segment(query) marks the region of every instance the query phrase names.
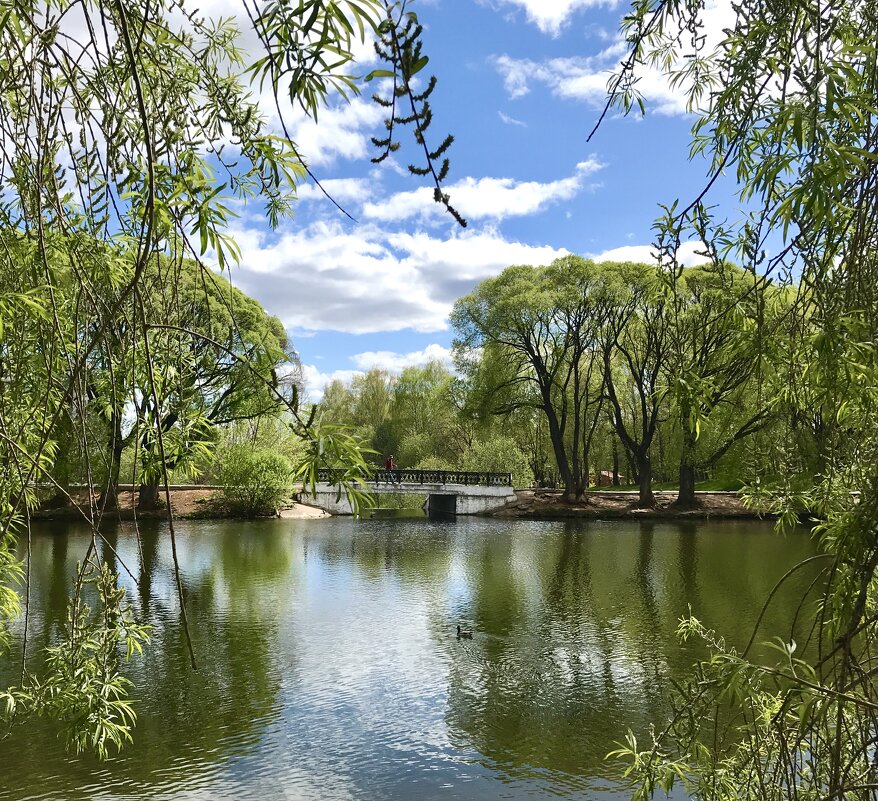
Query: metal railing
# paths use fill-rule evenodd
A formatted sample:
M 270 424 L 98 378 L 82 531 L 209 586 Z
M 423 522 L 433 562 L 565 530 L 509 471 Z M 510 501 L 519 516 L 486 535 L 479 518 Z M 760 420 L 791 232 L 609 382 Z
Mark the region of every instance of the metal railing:
M 374 471 L 370 479 L 370 483 L 391 485 L 396 484 L 416 485 L 433 484 L 454 484 L 470 486 L 495 486 L 512 487 L 512 474 L 448 470 L 380 469 Z M 343 470 L 328 468 L 318 468 L 318 481 L 322 483 L 336 484 L 344 474 Z

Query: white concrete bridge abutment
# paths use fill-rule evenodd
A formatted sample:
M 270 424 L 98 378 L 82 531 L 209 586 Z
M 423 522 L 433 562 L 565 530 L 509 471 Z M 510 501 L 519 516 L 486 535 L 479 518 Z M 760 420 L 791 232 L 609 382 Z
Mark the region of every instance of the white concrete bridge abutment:
M 428 495 L 428 512 L 435 514 L 477 515 L 492 511 L 515 499 L 510 474 L 479 473 L 456 471 L 432 471 L 396 470 L 392 471 L 379 471 L 369 485 L 370 491 L 376 494 Z M 314 495 L 302 496 L 302 500 L 337 515 L 352 515 L 353 511 L 344 493 L 339 494 L 338 484 L 332 481 L 332 471 L 321 470 Z M 458 479 L 453 482 L 445 479 Z

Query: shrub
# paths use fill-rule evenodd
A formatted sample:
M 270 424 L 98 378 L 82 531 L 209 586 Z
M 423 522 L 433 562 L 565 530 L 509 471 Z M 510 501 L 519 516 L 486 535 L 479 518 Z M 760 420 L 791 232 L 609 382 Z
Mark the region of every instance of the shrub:
M 255 448 L 245 445 L 228 447 L 223 453 L 219 474 L 223 499 L 229 511 L 249 518 L 276 513 L 278 507 L 284 500 L 290 487 L 293 468 L 288 459 L 272 450 Z
M 463 469 L 471 471 L 498 472 L 512 472 L 513 482 L 514 487 L 530 487 L 533 483 L 533 473 L 529 465 L 527 458 L 512 438 L 507 436 L 495 436 L 488 440 L 474 442 L 463 456 Z

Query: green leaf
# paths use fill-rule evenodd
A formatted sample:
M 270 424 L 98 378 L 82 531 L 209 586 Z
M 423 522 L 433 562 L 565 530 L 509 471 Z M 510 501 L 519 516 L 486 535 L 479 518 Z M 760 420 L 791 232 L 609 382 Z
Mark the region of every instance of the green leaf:
M 391 78 L 395 77 L 395 73 L 393 71 L 385 69 L 376 69 L 369 72 L 363 79 L 367 82 L 380 78 Z

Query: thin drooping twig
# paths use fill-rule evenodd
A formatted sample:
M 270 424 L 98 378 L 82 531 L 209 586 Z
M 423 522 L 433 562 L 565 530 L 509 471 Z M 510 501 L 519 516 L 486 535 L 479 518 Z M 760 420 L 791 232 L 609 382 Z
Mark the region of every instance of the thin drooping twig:
M 197 669 L 196 660 L 189 627 L 177 550 L 176 537 L 170 493 L 167 465 L 165 454 L 163 427 L 160 420 L 160 408 L 149 341 L 148 329 L 145 312 L 141 301 L 139 305 L 140 314 L 144 332 L 144 355 L 150 381 L 150 390 L 158 422 L 156 429 L 165 499 L 177 591 L 181 612 L 182 621 L 192 668 Z
M 828 554 L 818 554 L 800 561 L 784 573 L 782 577 L 777 581 L 767 597 L 758 616 L 749 640 L 742 654 L 742 658 L 746 657 L 755 640 L 759 628 L 763 618 L 775 595 L 778 591 L 789 578 L 799 570 L 805 566 L 815 561 L 835 558 Z

